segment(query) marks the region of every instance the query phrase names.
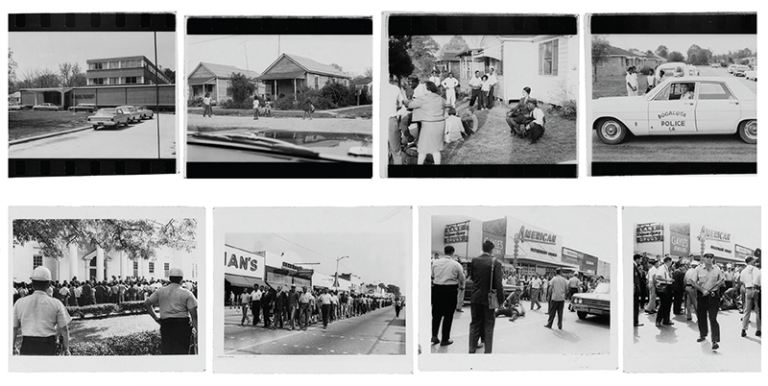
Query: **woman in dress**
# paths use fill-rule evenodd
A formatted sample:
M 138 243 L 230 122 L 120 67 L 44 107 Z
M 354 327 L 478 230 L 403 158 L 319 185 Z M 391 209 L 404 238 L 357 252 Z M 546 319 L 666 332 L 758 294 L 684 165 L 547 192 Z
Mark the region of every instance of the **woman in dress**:
M 434 82 L 425 82 L 426 94 L 415 99 L 407 103 L 407 107 L 413 110 L 413 121 L 420 121 L 422 125 L 418 143 L 418 153 L 417 164 L 424 164 L 427 154 L 431 154 L 435 165 L 440 164 L 443 141 L 443 136 L 445 128 L 445 100 L 439 95 L 439 91 Z

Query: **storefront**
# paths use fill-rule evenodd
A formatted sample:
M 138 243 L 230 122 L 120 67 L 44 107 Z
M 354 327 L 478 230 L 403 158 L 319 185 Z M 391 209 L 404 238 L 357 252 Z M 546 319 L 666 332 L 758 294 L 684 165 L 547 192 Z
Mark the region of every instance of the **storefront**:
M 507 262 L 513 264 L 517 263 L 518 276 L 523 276 L 536 274 L 543 275 L 554 274 L 558 268 L 576 272 L 581 267 L 563 261 L 561 253 L 563 240 L 561 236 L 510 217 L 506 217 L 507 226 L 506 237 L 507 245 L 505 258 Z
M 664 256 L 668 253 L 673 259 L 682 258 L 693 255 L 694 259 L 700 261 L 703 254 L 712 253 L 715 257 L 715 262 L 725 264 L 730 263 L 743 264 L 748 249 L 734 244 L 731 233 L 710 227 L 705 224 L 682 223 L 644 223 L 635 225 L 634 252 L 639 254 L 647 253 L 649 257 Z M 700 229 L 698 235 L 694 235 L 692 230 Z
M 266 252 L 253 252 L 249 251 L 225 244 L 224 262 L 225 266 L 224 296 L 226 302 L 230 292 L 241 293 L 246 289 L 253 288 L 254 284 L 261 286 L 266 284 L 264 280 L 266 268 L 265 260 Z

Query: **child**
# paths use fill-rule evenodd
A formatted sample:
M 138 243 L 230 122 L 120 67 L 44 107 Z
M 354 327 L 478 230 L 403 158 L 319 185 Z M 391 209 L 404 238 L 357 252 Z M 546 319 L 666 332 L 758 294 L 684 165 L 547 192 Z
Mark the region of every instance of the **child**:
M 308 98 L 310 97 L 306 98 L 303 104 L 304 112 L 302 119 L 304 119 L 308 116 L 311 121 L 312 119 L 312 114 L 315 110 L 315 108 L 310 98 Z
M 482 80 L 481 93 L 482 95 L 480 104 L 481 108 L 490 109 L 490 107 L 488 104 L 490 92 L 491 87 L 493 86 L 489 79 L 488 75 L 483 75 Z
M 259 109 L 260 103 L 258 99 L 259 98 L 254 97 L 253 102 L 253 118 L 254 120 L 258 120 L 259 113 Z
M 464 136 L 468 137 L 474 134 L 479 130 L 479 126 L 478 119 L 475 113 L 476 108 L 473 106 L 467 110 L 463 113 L 461 119 L 464 130 Z
M 272 103 L 270 98 L 267 98 L 266 100 L 264 110 L 265 108 L 264 116 L 271 117 L 271 105 Z
M 533 120 L 529 125 L 527 130 L 529 135 L 531 139 L 531 144 L 534 144 L 543 136 L 544 132 L 545 117 L 543 111 L 539 108 L 537 100 L 532 98 L 529 101 L 531 111 L 531 116 Z
M 456 109 L 452 107 L 449 107 L 448 112 L 449 116 L 445 122 L 444 142 L 449 143 L 456 142 L 467 134 L 464 131 L 462 120 L 456 116 Z

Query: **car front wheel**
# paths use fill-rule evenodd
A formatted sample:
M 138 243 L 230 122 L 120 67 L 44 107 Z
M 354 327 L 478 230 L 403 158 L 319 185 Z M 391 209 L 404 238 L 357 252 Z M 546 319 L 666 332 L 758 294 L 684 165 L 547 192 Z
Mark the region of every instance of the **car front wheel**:
M 745 142 L 751 144 L 756 144 L 757 140 L 757 120 L 748 120 L 743 122 L 739 126 L 738 132 L 741 139 Z
M 581 311 L 577 311 L 577 315 L 579 319 L 584 319 L 588 316 L 587 312 Z
M 607 119 L 604 119 L 600 121 L 597 127 L 597 134 L 602 143 L 613 145 L 621 143 L 626 136 L 627 132 L 626 126 L 618 120 L 611 118 Z
M 93 125 L 93 129 L 96 130 L 100 129 L 99 128 L 99 126 L 97 125 Z

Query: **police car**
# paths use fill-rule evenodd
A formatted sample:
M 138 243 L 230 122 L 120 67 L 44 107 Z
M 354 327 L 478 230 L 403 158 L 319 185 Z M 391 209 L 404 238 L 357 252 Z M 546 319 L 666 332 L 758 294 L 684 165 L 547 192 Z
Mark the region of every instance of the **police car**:
M 601 98 L 593 101 L 592 128 L 603 143 L 614 145 L 621 143 L 629 133 L 638 136 L 716 134 L 732 134 L 737 133 L 745 143 L 755 144 L 757 140 L 757 96 L 737 78 L 717 77 L 682 77 L 680 78 L 668 78 L 645 95 L 634 97 L 617 97 Z

